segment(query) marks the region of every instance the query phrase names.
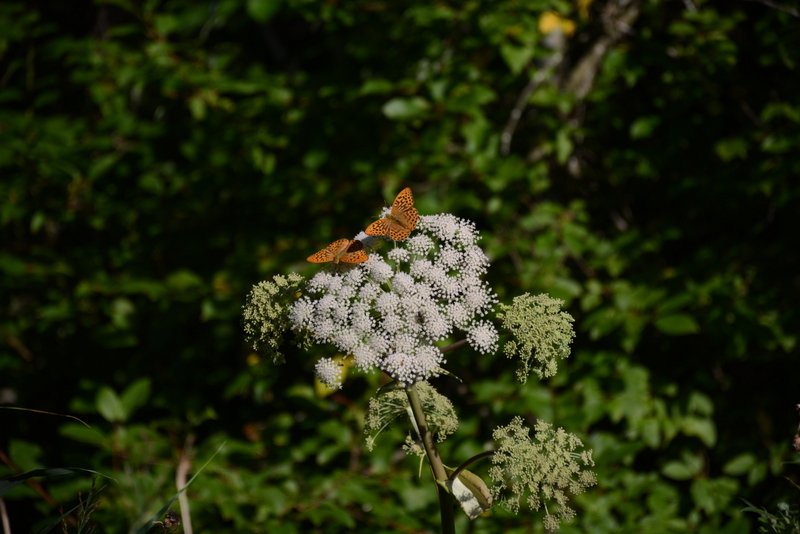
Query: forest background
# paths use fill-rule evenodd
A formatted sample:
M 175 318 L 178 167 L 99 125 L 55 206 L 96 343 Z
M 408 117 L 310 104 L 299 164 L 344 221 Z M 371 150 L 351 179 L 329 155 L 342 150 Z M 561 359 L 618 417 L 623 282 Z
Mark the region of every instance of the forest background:
M 518 387 L 510 361 L 466 352 L 449 360 L 464 384 L 441 378 L 436 384 L 455 401 L 462 427 L 443 447 L 445 457 L 465 458 L 483 449 L 492 429 L 517 414 L 544 419 L 578 434 L 595 452 L 599 484 L 579 499 L 579 517 L 565 532 L 751 532 L 757 516 L 741 512 L 747 501 L 770 508 L 792 496 L 791 436 L 795 432 L 798 385 L 800 174 L 800 20 L 796 4 L 770 0 L 388 1 L 384 0 L 52 1 L 7 0 L 0 4 L 0 404 L 74 415 L 87 423 L 40 413 L 0 409 L 0 477 L 43 467 L 81 467 L 101 472 L 93 517 L 101 533 L 135 531 L 175 494 L 176 472 L 185 479 L 216 454 L 186 492 L 195 529 L 205 532 L 416 532 L 437 528 L 437 498 L 414 461 L 397 452 L 405 430 L 396 428 L 365 453 L 362 419 L 378 378 L 351 375 L 343 390 L 331 395 L 314 387 L 312 355 L 290 350 L 286 366 L 274 367 L 244 344 L 240 309 L 250 286 L 274 274 L 315 271 L 303 258 L 334 239 L 356 234 L 404 187 L 411 186 L 422 214 L 447 211 L 476 221 L 492 263 L 489 278 L 503 300 L 526 291 L 562 298 L 578 329 L 573 354 L 555 378 Z M 92 476 L 33 478 L 2 496 L 12 528 L 21 533 L 88 498 Z M 498 513 L 471 523 L 460 517 L 460 532 L 528 532 L 542 529 L 536 516 Z

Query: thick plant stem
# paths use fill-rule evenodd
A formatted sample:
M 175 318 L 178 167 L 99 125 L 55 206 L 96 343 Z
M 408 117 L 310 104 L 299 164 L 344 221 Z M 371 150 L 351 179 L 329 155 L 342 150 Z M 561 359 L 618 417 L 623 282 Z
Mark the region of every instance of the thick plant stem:
M 414 385 L 406 387 L 406 392 L 422 443 L 434 477 L 437 483 L 437 490 L 439 499 L 441 519 L 441 533 L 446 534 L 455 534 L 453 498 L 443 486 L 448 477 L 446 471 L 434 443 L 433 435 L 428 427 L 425 415 L 419 395 Z

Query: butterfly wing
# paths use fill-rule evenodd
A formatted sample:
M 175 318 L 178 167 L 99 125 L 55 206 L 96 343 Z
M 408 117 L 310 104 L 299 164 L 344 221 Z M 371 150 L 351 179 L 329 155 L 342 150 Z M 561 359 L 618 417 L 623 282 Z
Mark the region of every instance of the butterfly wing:
M 307 261 L 314 263 L 322 263 L 334 261 L 338 256 L 347 251 L 348 247 L 352 245 L 351 240 L 347 239 L 340 239 L 331 243 L 321 250 L 307 258 Z
M 339 262 L 350 263 L 361 263 L 367 261 L 368 256 L 361 241 L 357 240 L 353 240 L 340 256 L 338 260 Z
M 377 235 L 386 236 L 396 241 L 407 239 L 409 235 L 415 228 L 419 220 L 419 214 L 413 204 L 413 196 L 410 188 L 407 187 L 400 192 L 395 199 L 392 205 L 389 217 L 383 218 L 370 224 L 364 232 L 369 235 Z
M 402 229 L 398 234 L 403 234 L 398 240 L 406 239 L 412 230 L 414 230 L 419 220 L 419 212 L 414 206 L 411 189 L 407 187 L 402 190 L 397 196 L 391 208 L 391 218 L 397 221 Z
M 382 218 L 372 223 L 364 230 L 367 235 L 382 236 L 389 236 L 393 230 L 393 222 L 387 218 Z

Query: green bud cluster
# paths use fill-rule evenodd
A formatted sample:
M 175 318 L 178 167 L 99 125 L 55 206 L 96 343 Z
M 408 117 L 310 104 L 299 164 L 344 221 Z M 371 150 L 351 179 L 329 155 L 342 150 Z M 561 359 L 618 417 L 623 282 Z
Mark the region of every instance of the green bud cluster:
M 550 377 L 556 374 L 558 367 L 558 361 L 569 356 L 571 343 L 575 336 L 572 324 L 574 320 L 570 314 L 561 310 L 564 301 L 542 294 L 534 296 L 527 293 L 513 299 L 510 305 L 499 305 L 497 315 L 506 331 L 510 332 L 513 338 L 503 345 L 503 350 L 508 358 L 519 357 L 521 365 L 517 372 L 517 378 L 524 383 L 532 370 L 540 379 Z
M 368 450 L 372 450 L 378 435 L 395 419 L 399 417 L 407 417 L 410 410 L 408 399 L 405 390 L 398 388 L 376 396 L 370 399 L 368 412 L 365 423 L 366 443 Z M 428 383 L 423 381 L 417 383 L 416 387 L 424 410 L 429 429 L 440 443 L 457 430 L 458 424 L 458 419 L 451 401 Z
M 596 484 L 596 475 L 589 469 L 594 466 L 591 450 L 584 450 L 581 440 L 575 435 L 540 420 L 535 424 L 535 435 L 533 439 L 529 436 L 530 429 L 523 425 L 523 420 L 516 416 L 509 425 L 497 428 L 492 435 L 498 446 L 492 457 L 493 465 L 488 473 L 494 483 L 491 489 L 493 498 L 514 513 L 518 512 L 522 501 L 535 511 L 545 508 L 544 527 L 550 531 L 558 529 L 560 522 L 572 519 L 576 514 L 569 502 L 569 495 L 577 495 Z
M 290 325 L 288 316 L 291 303 L 296 300 L 298 291 L 305 277 L 295 273 L 286 276 L 279 275 L 273 276 L 272 281 L 263 281 L 255 285 L 251 290 L 243 307 L 243 323 L 246 339 L 256 351 L 272 358 L 273 362 L 280 363 L 284 361 L 284 356 L 280 350 L 283 342 L 284 336 Z

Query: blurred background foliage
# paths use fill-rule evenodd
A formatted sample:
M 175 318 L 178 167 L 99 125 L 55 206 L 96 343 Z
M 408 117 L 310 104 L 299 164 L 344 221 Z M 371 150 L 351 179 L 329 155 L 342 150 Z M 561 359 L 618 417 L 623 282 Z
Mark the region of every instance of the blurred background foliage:
M 487 447 L 492 428 L 518 414 L 546 419 L 582 436 L 596 453 L 599 486 L 581 497 L 579 517 L 565 532 L 749 532 L 757 522 L 742 512 L 744 498 L 760 507 L 786 498 L 790 439 L 797 403 L 800 175 L 800 29 L 796 5 L 779 1 L 639 0 L 392 2 L 383 0 L 49 1 L 6 0 L 0 6 L 0 286 L 0 403 L 79 416 L 91 426 L 45 414 L 0 409 L 0 476 L 56 465 L 82 467 L 108 474 L 92 517 L 101 532 L 134 532 L 174 495 L 179 464 L 193 473 L 226 443 L 187 491 L 194 527 L 204 532 L 417 532 L 437 528 L 436 495 L 414 461 L 397 453 L 403 430 L 392 431 L 370 455 L 363 448 L 363 413 L 378 378 L 352 376 L 342 391 L 324 397 L 313 387 L 313 355 L 289 352 L 288 363 L 277 369 L 244 346 L 239 310 L 251 285 L 276 273 L 314 271 L 303 258 L 334 238 L 355 235 L 402 186 L 411 185 L 422 213 L 448 211 L 477 221 L 493 263 L 491 281 L 504 301 L 527 290 L 564 298 L 579 330 L 573 355 L 554 380 L 518 387 L 511 362 L 464 352 L 448 359 L 463 383 L 441 378 L 436 385 L 453 399 L 463 423 L 442 451 L 452 465 Z M 3 496 L 14 532 L 57 517 L 90 491 L 90 476 L 33 479 Z M 540 531 L 538 517 L 497 512 L 458 529 L 477 533 Z

